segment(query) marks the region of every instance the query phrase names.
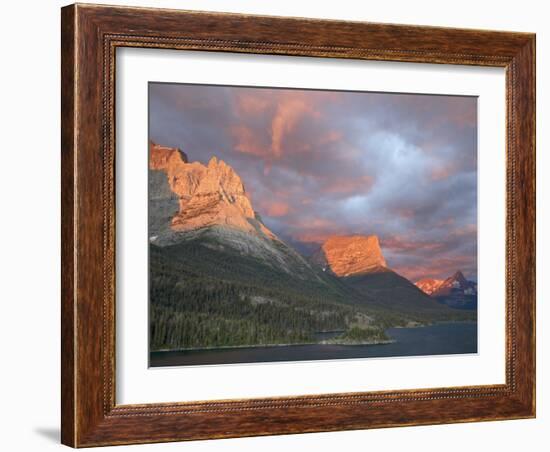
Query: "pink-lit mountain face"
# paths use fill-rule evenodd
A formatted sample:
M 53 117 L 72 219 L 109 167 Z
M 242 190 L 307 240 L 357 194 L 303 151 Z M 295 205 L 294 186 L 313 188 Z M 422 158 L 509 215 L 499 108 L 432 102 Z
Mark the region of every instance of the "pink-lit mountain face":
M 321 267 L 324 272 L 334 275 L 347 285 L 355 289 L 358 293 L 367 296 L 381 309 L 421 316 L 441 312 L 443 307 L 436 301 L 422 291 L 406 278 L 389 268 L 384 256 L 377 236 L 352 235 L 354 236 L 333 236 L 327 239 L 316 253 L 311 257 L 312 261 Z
M 327 239 L 316 253 L 312 257 L 312 261 L 323 267 L 324 271 L 329 270 L 338 277 L 344 277 L 367 272 L 374 269 L 382 267 L 386 267 L 386 262 L 382 253 L 379 242 L 378 237 L 374 235 L 367 236 L 361 235 L 356 235 L 352 236 L 334 236 Z
M 425 278 L 420 280 L 415 283 L 416 286 L 429 295 L 438 296 L 445 296 L 450 294 L 454 291 L 463 291 L 468 295 L 473 295 L 477 294 L 477 284 L 466 279 L 461 271 L 457 271 L 456 273 L 444 280 Z
M 444 280 L 428 279 L 424 279 L 416 282 L 415 285 L 433 298 L 444 304 L 448 305 L 454 308 L 463 309 L 475 309 L 477 306 L 477 283 L 467 280 L 461 271 L 457 271 L 451 276 Z
M 171 219 L 171 229 L 177 232 L 190 231 L 212 226 L 226 226 L 240 231 L 271 238 L 276 238 L 274 234 L 258 220 L 252 206 L 242 180 L 231 167 L 224 162 L 212 157 L 207 166 L 197 162 L 189 163 L 185 153 L 175 148 L 171 148 L 150 143 L 150 155 L 149 166 L 151 170 L 163 171 L 166 175 L 170 190 L 178 200 L 179 208 Z
M 302 256 L 283 242 L 268 228 L 264 225 L 258 213 L 254 210 L 241 178 L 230 165 L 212 156 L 207 166 L 199 162 L 189 162 L 187 155 L 179 149 L 159 145 L 151 142 L 149 148 L 149 239 L 151 244 L 160 247 L 167 247 L 195 243 L 214 252 L 230 252 L 256 259 L 272 267 L 302 279 L 316 278 L 317 270 Z
M 424 292 L 429 295 L 433 293 L 443 284 L 444 280 L 435 279 L 429 278 L 425 278 L 416 282 L 415 285 Z

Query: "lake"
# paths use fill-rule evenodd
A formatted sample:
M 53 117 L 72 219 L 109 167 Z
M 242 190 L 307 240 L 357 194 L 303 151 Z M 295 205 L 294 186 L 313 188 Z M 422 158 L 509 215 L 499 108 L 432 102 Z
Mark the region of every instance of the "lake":
M 295 361 L 385 357 L 460 354 L 466 354 L 477 353 L 477 322 L 447 322 L 422 327 L 410 328 L 390 328 L 385 333 L 396 341 L 390 344 L 368 345 L 344 345 L 322 344 L 269 346 L 174 351 L 151 352 L 150 357 L 150 367 L 218 364 Z

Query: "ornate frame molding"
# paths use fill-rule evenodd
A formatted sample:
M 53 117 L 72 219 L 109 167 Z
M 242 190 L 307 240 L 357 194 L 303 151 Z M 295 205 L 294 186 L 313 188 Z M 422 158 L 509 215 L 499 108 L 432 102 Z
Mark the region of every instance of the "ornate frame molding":
M 62 396 L 62 442 L 73 447 L 367 428 L 534 417 L 535 411 L 535 36 L 530 34 L 256 16 L 84 5 L 77 4 L 62 8 Z M 234 400 L 140 405 L 115 405 L 115 133 L 115 68 L 117 47 L 140 47 L 290 55 L 505 67 L 506 71 L 507 144 L 506 293 L 506 384 L 500 385 Z

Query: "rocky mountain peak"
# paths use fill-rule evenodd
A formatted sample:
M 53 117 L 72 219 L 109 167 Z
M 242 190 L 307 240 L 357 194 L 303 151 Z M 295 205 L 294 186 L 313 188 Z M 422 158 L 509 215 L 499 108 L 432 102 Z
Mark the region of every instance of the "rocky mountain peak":
M 475 309 L 477 306 L 477 283 L 466 279 L 464 275 L 461 271 L 456 271 L 453 275 L 442 281 L 439 285 L 430 295 L 433 297 L 450 306 L 461 309 Z
M 241 179 L 232 167 L 213 156 L 206 166 L 198 162 L 189 162 L 187 155 L 178 149 L 159 145 L 151 142 L 149 165 L 150 170 L 156 170 L 164 172 L 171 192 L 178 199 L 179 209 L 171 219 L 170 228 L 176 232 L 196 230 L 211 226 L 224 226 L 253 234 L 275 238 L 274 234 L 257 219 L 244 185 Z
M 351 236 L 333 236 L 326 240 L 318 251 L 313 255 L 312 260 L 323 267 L 325 270 L 329 270 L 337 276 L 348 276 L 368 272 L 380 267 L 386 267 L 387 265 L 381 250 L 378 237 L 374 235 L 367 236 L 363 235 L 355 235 Z
M 206 165 L 199 162 L 190 162 L 185 154 L 178 149 L 157 145 L 150 142 L 149 177 L 149 220 L 150 242 L 159 247 L 192 243 L 199 243 L 201 248 L 208 248 L 220 253 L 226 252 L 252 256 L 274 269 L 283 271 L 300 279 L 313 279 L 321 281 L 318 271 L 312 267 L 310 263 L 290 247 L 285 244 L 263 224 L 261 217 L 253 208 L 241 178 L 231 166 L 215 157 L 211 158 Z
M 214 168 L 218 165 L 218 161 L 216 156 L 214 156 L 209 160 L 208 167 L 209 168 Z
M 169 166 L 188 162 L 188 158 L 186 154 L 178 148 L 173 148 L 156 144 L 150 141 L 150 156 L 149 165 L 151 169 L 164 170 Z
M 451 279 L 458 282 L 462 284 L 466 283 L 467 281 L 463 274 L 460 270 L 458 270 L 452 275 L 450 279 Z
M 444 280 L 428 278 L 424 278 L 416 282 L 415 285 L 426 294 L 430 295 L 436 291 L 442 284 Z
M 458 270 L 451 276 L 443 280 L 428 278 L 421 279 L 414 284 L 429 295 L 439 296 L 438 295 L 450 293 L 457 290 L 466 290 L 470 289 L 472 293 L 476 291 L 476 284 L 467 280 L 462 272 Z

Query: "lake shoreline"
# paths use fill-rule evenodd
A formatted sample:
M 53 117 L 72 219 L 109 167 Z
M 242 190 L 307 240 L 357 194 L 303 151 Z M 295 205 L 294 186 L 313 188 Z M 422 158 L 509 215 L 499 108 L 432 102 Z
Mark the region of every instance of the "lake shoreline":
M 390 339 L 366 341 L 338 341 L 326 340 L 311 342 L 291 343 L 239 345 L 221 346 L 199 347 L 175 349 L 166 349 L 152 350 L 148 353 L 193 352 L 208 351 L 237 349 L 290 347 L 295 346 L 320 345 L 331 345 L 354 346 L 385 345 L 397 342 L 396 339 Z M 390 329 L 411 329 L 428 327 L 436 325 L 453 324 L 462 324 L 477 323 L 477 320 L 459 320 L 457 321 L 449 320 L 437 322 L 421 323 L 412 321 L 404 326 L 392 326 L 383 331 L 386 335 Z M 322 331 L 316 332 L 313 334 L 326 333 L 345 333 L 346 330 L 333 330 L 331 331 Z
M 167 349 L 153 350 L 149 353 L 183 352 L 191 351 L 214 350 L 221 350 L 247 348 L 266 348 L 289 347 L 296 346 L 319 345 L 382 345 L 396 342 L 393 340 L 381 340 L 379 341 L 341 342 L 331 342 L 327 341 L 281 344 L 240 345 L 192 348 L 172 349 Z
M 422 327 L 406 328 L 388 328 L 387 333 L 394 342 L 382 344 L 292 344 L 286 345 L 278 344 L 274 346 L 233 347 L 174 351 L 153 352 L 149 354 L 149 367 L 220 365 L 310 361 L 375 358 L 473 354 L 478 352 L 477 322 L 451 322 Z

